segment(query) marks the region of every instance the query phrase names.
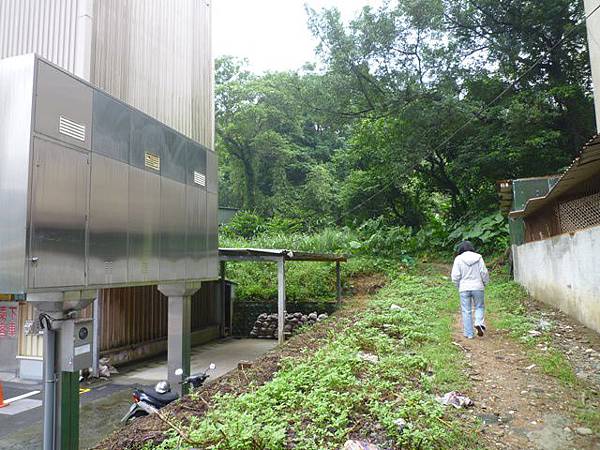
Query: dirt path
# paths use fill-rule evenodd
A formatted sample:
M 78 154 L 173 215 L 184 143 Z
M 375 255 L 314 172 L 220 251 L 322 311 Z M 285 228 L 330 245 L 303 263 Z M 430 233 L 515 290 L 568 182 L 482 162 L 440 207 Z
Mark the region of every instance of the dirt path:
M 600 449 L 600 440 L 592 435 L 580 435 L 587 430 L 581 430 L 576 418 L 576 406 L 578 399 L 578 392 L 565 386 L 559 381 L 542 373 L 530 360 L 522 347 L 503 332 L 490 328 L 484 337 L 468 340 L 462 337 L 460 316 L 457 316 L 455 327 L 455 342 L 463 348 L 468 361 L 466 372 L 472 383 L 472 387 L 467 394 L 475 401 L 475 406 L 471 412 L 481 419 L 485 424 L 480 435 L 487 448 L 560 450 L 567 449 Z

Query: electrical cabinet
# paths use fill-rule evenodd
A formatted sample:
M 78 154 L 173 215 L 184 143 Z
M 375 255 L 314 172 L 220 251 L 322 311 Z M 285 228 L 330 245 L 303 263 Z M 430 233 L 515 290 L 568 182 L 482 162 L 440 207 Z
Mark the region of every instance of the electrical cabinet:
M 4 213 L 0 225 L 0 292 L 17 294 L 40 291 L 155 284 L 174 281 L 214 279 L 218 277 L 217 207 L 217 159 L 213 152 L 156 120 L 114 98 L 35 55 L 0 60 L 0 209 Z
M 92 366 L 92 346 L 93 342 L 92 323 L 92 319 L 80 319 L 78 320 L 72 320 L 64 321 L 61 326 L 60 338 L 58 355 L 60 355 L 60 370 L 67 372 L 75 372 L 80 370 L 87 369 Z

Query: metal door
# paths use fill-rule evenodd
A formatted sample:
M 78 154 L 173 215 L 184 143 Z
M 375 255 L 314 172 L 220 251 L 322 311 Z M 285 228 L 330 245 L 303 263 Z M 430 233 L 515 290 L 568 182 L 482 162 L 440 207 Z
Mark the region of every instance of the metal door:
M 128 263 L 128 210 L 129 168 L 127 164 L 98 154 L 93 153 L 91 164 L 91 184 L 89 230 L 89 284 L 94 285 L 126 283 L 127 279 Z
M 190 185 L 186 186 L 187 222 L 187 258 L 186 279 L 199 279 L 204 277 L 206 272 L 206 263 L 203 257 L 203 250 L 206 245 L 205 223 L 204 218 L 205 212 L 206 196 L 206 192 L 199 188 Z
M 37 289 L 42 288 L 84 286 L 86 281 L 85 264 L 86 242 L 86 228 L 89 188 L 89 158 L 87 154 L 36 138 L 34 142 L 34 161 L 32 181 L 29 269 L 29 287 Z
M 160 234 L 160 190 L 161 180 L 159 175 L 129 165 L 129 238 L 128 279 L 129 283 L 151 282 L 159 280 Z
M 160 253 L 159 276 L 160 280 L 183 280 L 186 276 L 186 185 L 163 176 L 161 179 L 161 194 Z

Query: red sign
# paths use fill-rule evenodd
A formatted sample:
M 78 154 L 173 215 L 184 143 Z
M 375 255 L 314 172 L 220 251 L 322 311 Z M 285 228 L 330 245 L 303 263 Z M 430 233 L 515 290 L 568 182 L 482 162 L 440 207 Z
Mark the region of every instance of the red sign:
M 13 338 L 17 336 L 17 331 L 18 311 L 17 306 L 0 305 L 0 337 L 6 337 Z

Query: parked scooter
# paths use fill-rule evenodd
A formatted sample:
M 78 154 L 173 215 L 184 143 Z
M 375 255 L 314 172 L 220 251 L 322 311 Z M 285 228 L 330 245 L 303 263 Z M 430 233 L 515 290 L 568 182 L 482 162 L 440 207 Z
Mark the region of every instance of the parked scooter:
M 164 380 L 157 383 L 153 391 L 146 391 L 142 389 L 134 389 L 132 395 L 133 403 L 127 413 L 121 420 L 121 422 L 127 422 L 136 418 L 149 415 L 154 414 L 160 409 L 178 399 L 178 394 L 172 391 L 169 381 Z M 201 387 L 210 376 L 208 372 L 215 369 L 215 364 L 211 363 L 206 370 L 196 375 L 192 375 L 179 382 L 179 384 L 186 384 L 191 386 L 195 389 Z M 174 374 L 178 376 L 183 376 L 183 369 L 177 369 Z

